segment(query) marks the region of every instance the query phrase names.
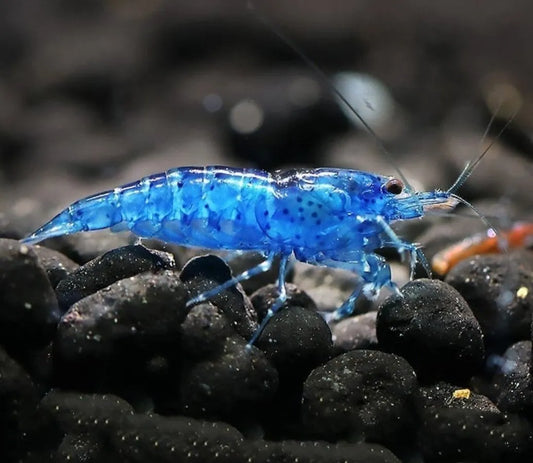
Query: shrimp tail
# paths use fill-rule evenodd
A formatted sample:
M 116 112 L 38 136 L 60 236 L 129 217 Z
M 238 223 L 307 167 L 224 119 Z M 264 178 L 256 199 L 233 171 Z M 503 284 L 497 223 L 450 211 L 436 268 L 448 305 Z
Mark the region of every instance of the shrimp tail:
M 21 240 L 21 243 L 28 244 L 34 244 L 49 238 L 70 234 L 82 231 L 97 230 L 115 226 L 122 221 L 122 216 L 113 201 L 108 200 L 113 193 L 113 191 L 106 191 L 75 202 L 62 211 L 52 219 L 34 232 Z

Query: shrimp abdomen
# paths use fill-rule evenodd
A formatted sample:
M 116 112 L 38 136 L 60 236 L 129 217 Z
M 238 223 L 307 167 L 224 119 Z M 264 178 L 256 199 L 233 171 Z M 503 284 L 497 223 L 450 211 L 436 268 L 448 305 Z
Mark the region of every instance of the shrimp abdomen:
M 53 237 L 70 234 L 83 231 L 97 230 L 112 227 L 121 222 L 122 218 L 120 213 L 109 198 L 114 193 L 111 191 L 107 191 L 80 200 L 73 203 L 26 238 L 22 239 L 21 242 L 27 244 L 33 244 Z
M 218 249 L 253 249 L 264 250 L 267 238 L 259 225 L 256 216 L 257 205 L 265 203 L 265 198 L 272 194 L 272 189 L 270 175 L 263 171 L 252 169 L 242 169 L 214 166 L 202 168 L 174 169 L 167 173 L 167 180 L 173 193 L 173 209 L 161 223 L 161 227 L 154 236 L 161 239 L 187 245 Z
M 263 171 L 212 166 L 203 168 L 183 167 L 152 175 L 135 182 L 76 201 L 21 242 L 29 244 L 53 237 L 78 232 L 111 228 L 115 230 L 128 229 L 140 237 L 152 237 L 183 245 L 222 249 L 264 249 L 266 237 L 256 219 L 256 205 L 264 201 L 270 187 L 270 175 Z

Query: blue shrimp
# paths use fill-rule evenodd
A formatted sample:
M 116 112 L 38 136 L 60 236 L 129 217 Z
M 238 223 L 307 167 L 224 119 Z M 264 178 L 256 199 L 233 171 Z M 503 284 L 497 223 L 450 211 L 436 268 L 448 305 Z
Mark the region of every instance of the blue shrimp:
M 390 226 L 393 222 L 418 218 L 434 208 L 453 208 L 462 199 L 452 193 L 469 175 L 474 166 L 467 166 L 452 188 L 446 191 L 415 192 L 399 179 L 355 170 L 328 168 L 286 170 L 270 173 L 260 170 L 212 166 L 208 167 L 182 167 L 146 177 L 138 181 L 76 201 L 21 242 L 29 244 L 36 243 L 45 239 L 77 232 L 110 228 L 114 231 L 128 229 L 140 237 L 153 238 L 186 246 L 221 250 L 258 251 L 266 255 L 266 260 L 221 285 L 190 300 L 188 306 L 207 300 L 227 288 L 271 268 L 276 257 L 281 257 L 277 284 L 279 295 L 248 344 L 252 345 L 270 319 L 286 301 L 285 274 L 288 260 L 292 255 L 299 261 L 315 265 L 346 269 L 358 275 L 359 283 L 348 299 L 334 312 L 334 318 L 339 319 L 352 314 L 356 300 L 361 293 L 372 299 L 385 286 L 399 293 L 398 287 L 392 282 L 390 268 L 384 258 L 375 252 L 379 248 L 391 246 L 410 254 L 413 266 L 418 258 L 427 266 L 425 259 L 417 246 L 398 237 Z

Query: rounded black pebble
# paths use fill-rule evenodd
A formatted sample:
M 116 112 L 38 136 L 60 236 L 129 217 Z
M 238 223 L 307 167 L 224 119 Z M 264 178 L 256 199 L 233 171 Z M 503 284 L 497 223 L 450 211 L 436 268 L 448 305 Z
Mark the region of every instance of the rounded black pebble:
M 192 297 L 212 289 L 224 283 L 233 277 L 229 266 L 220 257 L 213 255 L 208 255 L 192 258 L 183 268 L 179 278 L 184 282 L 189 290 Z M 222 310 L 234 329 L 242 336 L 247 339 L 251 337 L 256 328 L 256 316 L 251 303 L 239 284 L 223 290 L 208 300 Z
M 306 293 L 299 290 L 293 285 L 287 285 L 289 298 L 282 307 L 268 322 L 254 344 L 264 352 L 266 356 L 276 368 L 279 374 L 279 388 L 275 398 L 261 421 L 268 438 L 277 439 L 293 434 L 300 426 L 300 411 L 303 382 L 312 369 L 323 363 L 331 357 L 332 340 L 330 330 L 323 318 L 314 310 L 315 305 Z M 277 286 L 270 285 L 259 290 L 251 297 L 259 313 L 265 313 L 278 296 Z M 308 307 L 298 306 L 298 302 Z
M 331 325 L 330 325 L 333 339 L 334 347 L 339 350 L 344 352 L 356 349 L 376 349 L 378 345 L 376 330 L 376 325 L 377 311 L 371 311 L 366 313 L 347 318 Z
M 420 279 L 408 283 L 401 290 L 402 296 L 392 295 L 379 307 L 376 325 L 377 338 L 382 348 L 405 358 L 414 368 L 421 381 L 432 381 L 440 379 L 459 380 L 468 378 L 482 367 L 484 358 L 483 336 L 479 325 L 467 303 L 453 287 L 439 280 Z
M 194 359 L 204 359 L 217 354 L 221 352 L 224 348 L 227 338 L 234 336 L 238 336 L 223 312 L 219 308 L 208 302 L 194 306 L 191 308 L 180 328 L 180 335 L 181 351 L 184 357 L 189 360 Z
M 100 451 L 104 449 L 106 440 L 106 434 L 119 425 L 122 419 L 129 415 L 133 414 L 133 408 L 125 401 L 117 396 L 106 394 L 90 394 L 52 390 L 43 397 L 39 405 L 35 419 L 32 439 L 38 444 L 37 447 L 43 454 L 45 449 L 56 454 L 54 461 L 99 461 L 113 461 L 104 459 L 100 460 L 91 459 L 88 457 L 105 457 Z M 79 459 L 86 453 L 87 460 Z M 50 461 L 44 458 L 36 461 Z
M 325 362 L 331 355 L 332 341 L 331 332 L 327 324 L 318 313 L 296 305 L 292 305 L 292 300 L 289 300 L 289 306 L 276 313 L 269 321 L 255 343 L 256 347 L 262 350 L 278 371 L 283 379 L 298 382 L 302 382 L 312 369 Z
M 274 284 L 269 284 L 254 292 L 251 296 L 251 301 L 257 314 L 259 320 L 262 320 L 266 315 L 268 311 L 276 301 L 279 295 L 278 287 Z M 280 309 L 280 311 L 284 310 L 290 306 L 299 306 L 313 311 L 317 311 L 317 306 L 308 294 L 300 289 L 295 285 L 291 283 L 286 283 L 287 299 Z
M 302 403 L 302 419 L 304 428 L 313 435 L 326 440 L 344 439 L 354 442 L 363 441 L 380 443 L 392 449 L 409 445 L 412 441 L 417 420 L 414 404 L 414 397 L 418 390 L 416 375 L 411 366 L 402 357 L 377 351 L 359 350 L 348 352 L 340 355 L 312 371 L 304 384 Z
M 38 401 L 38 392 L 31 379 L 21 366 L 14 360 L 0 346 L 0 462 L 19 461 L 29 448 L 28 433 Z
M 205 421 L 183 417 L 167 417 L 156 415 L 136 415 L 125 418 L 110 437 L 111 446 L 115 449 L 117 458 L 112 461 L 120 462 L 142 462 L 175 463 L 179 462 L 204 463 L 214 462 L 221 463 L 246 463 L 242 451 L 243 439 L 241 434 L 234 428 L 226 423 Z
M 99 432 L 89 433 L 86 432 L 77 434 L 66 434 L 58 447 L 54 457 L 54 463 L 97 463 L 111 461 L 115 458 L 116 453 L 108 449 L 108 445 L 104 437 Z
M 426 463 L 435 463 L 457 461 L 471 461 L 491 463 L 529 461 L 533 450 L 533 428 L 531 423 L 516 415 L 505 415 L 487 398 L 463 388 L 444 383 L 440 383 L 427 388 L 421 388 L 419 399 L 419 412 L 421 420 L 418 437 L 418 445 Z
M 23 350 L 30 347 L 42 347 L 51 341 L 61 315 L 58 306 L 57 299 L 46 273 L 39 261 L 38 257 L 31 247 L 9 239 L 0 239 L 0 344 L 18 350 Z
M 525 250 L 517 253 L 494 255 L 476 256 L 461 262 L 450 271 L 445 281 L 457 289 L 468 303 L 477 319 L 485 336 L 486 350 L 500 352 L 515 342 L 529 339 L 533 307 L 533 253 Z
M 32 249 L 35 253 L 41 265 L 47 274 L 48 277 L 53 288 L 55 288 L 59 282 L 78 269 L 79 265 L 61 253 L 52 249 L 47 248 L 43 246 L 33 246 Z
M 510 346 L 501 357 L 494 356 L 493 363 L 497 363 L 497 373 L 494 380 L 498 391 L 497 404 L 499 409 L 508 413 L 515 413 L 523 415 L 533 421 L 533 381 L 531 373 L 532 367 L 532 341 L 521 341 Z
M 44 396 L 40 403 L 39 409 L 49 424 L 62 434 L 77 434 L 87 432 L 101 431 L 106 429 L 110 429 L 126 417 L 134 413 L 131 405 L 120 397 L 110 394 L 92 394 L 53 390 Z
M 399 459 L 388 449 L 378 444 L 360 443 L 345 443 L 331 444 L 324 442 L 302 441 L 288 441 L 274 442 L 258 440 L 246 443 L 245 447 L 246 463 L 291 463 L 295 462 L 304 463 L 400 463 Z
M 115 377 L 127 387 L 127 378 L 134 374 L 140 374 L 144 363 L 155 356 L 176 356 L 179 346 L 180 325 L 186 317 L 188 310 L 185 305 L 190 296 L 184 284 L 180 281 L 177 272 L 166 270 L 155 274 L 145 273 L 119 281 L 75 303 L 62 318 L 59 324 L 55 344 L 56 375 L 62 385 L 82 384 L 86 387 L 104 382 L 108 374 Z
M 145 272 L 155 272 L 176 267 L 172 255 L 164 252 L 152 250 L 140 245 L 127 246 L 111 250 L 83 265 L 60 281 L 56 288 L 56 293 L 60 307 L 65 311 L 73 304 L 83 298 L 117 281 Z
M 278 373 L 267 359 L 262 351 L 253 347 L 247 348 L 244 339 L 237 337 L 227 339 L 222 353 L 209 359 L 188 365 L 184 369 L 181 379 L 180 395 L 184 412 L 188 415 L 199 417 L 219 418 L 232 422 L 236 422 L 242 419 L 256 421 L 261 409 L 271 400 L 278 387 Z

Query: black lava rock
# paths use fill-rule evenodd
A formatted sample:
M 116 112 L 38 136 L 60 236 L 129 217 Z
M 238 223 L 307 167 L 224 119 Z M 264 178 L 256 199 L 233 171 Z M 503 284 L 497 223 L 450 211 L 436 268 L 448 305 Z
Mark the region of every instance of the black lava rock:
M 50 342 L 54 333 L 61 314 L 59 310 L 56 297 L 46 273 L 40 263 L 37 255 L 29 246 L 23 245 L 16 241 L 7 239 L 0 239 L 0 301 L 0 342 L 6 346 L 16 346 L 15 350 L 23 350 L 28 347 L 43 346 Z
M 308 309 L 292 304 L 292 300 L 288 300 L 289 306 L 276 313 L 269 321 L 256 342 L 256 346 L 265 352 L 267 358 L 275 365 L 281 376 L 287 380 L 296 381 L 302 381 L 312 369 L 321 364 L 330 357 L 332 344 L 331 333 L 327 324 L 319 314 Z
M 207 255 L 191 259 L 184 267 L 180 275 L 181 280 L 185 283 L 190 292 L 191 296 L 196 296 L 220 285 L 232 278 L 231 270 L 227 264 L 219 257 L 212 255 Z M 209 301 L 221 309 L 236 331 L 242 336 L 247 339 L 251 337 L 256 328 L 256 316 L 252 306 L 248 298 L 240 285 L 234 285 L 212 297 Z
M 279 387 L 272 403 L 261 418 L 261 423 L 266 434 L 272 439 L 279 439 L 287 435 L 286 430 L 300 428 L 300 411 L 301 393 L 304 380 L 312 369 L 330 357 L 331 353 L 331 334 L 324 320 L 316 313 L 316 306 L 311 298 L 296 286 L 289 283 L 286 286 L 288 298 L 276 314 L 272 317 L 255 342 L 256 346 L 263 351 L 279 372 Z M 260 320 L 264 318 L 279 296 L 277 285 L 270 284 L 254 292 L 251 299 Z
M 173 269 L 175 265 L 172 255 L 159 251 L 152 250 L 140 245 L 135 245 L 114 249 L 80 267 L 57 284 L 56 291 L 60 307 L 65 311 L 73 304 L 83 298 L 119 280 L 145 272 L 155 272 L 166 269 Z
M 181 325 L 180 332 L 181 350 L 185 358 L 190 359 L 204 359 L 218 354 L 224 349 L 227 338 L 234 336 L 239 336 L 233 328 L 222 311 L 217 307 L 208 302 L 197 305 L 191 308 L 185 320 Z
M 302 403 L 303 424 L 308 431 L 327 440 L 345 439 L 355 441 L 377 442 L 392 448 L 408 445 L 415 429 L 417 419 L 413 400 L 418 390 L 416 376 L 410 365 L 402 357 L 377 351 L 358 350 L 342 354 L 312 371 L 304 384 Z
M 377 347 L 378 343 L 376 332 L 376 325 L 377 311 L 370 311 L 370 312 L 352 317 L 347 318 L 331 325 L 334 347 L 342 351 L 347 351 L 357 349 L 373 349 Z
M 14 360 L 0 347 L 0 433 L 1 437 L 0 452 L 0 461 L 17 461 L 29 450 L 28 433 L 38 400 L 38 392 L 31 379 L 21 366 Z
M 58 447 L 54 457 L 54 463 L 97 463 L 111 461 L 116 457 L 116 453 L 111 450 L 104 436 L 98 433 L 81 433 L 77 434 L 66 434 Z
M 509 254 L 477 256 L 459 263 L 448 274 L 445 281 L 457 289 L 465 299 L 479 322 L 484 335 L 487 350 L 501 351 L 515 342 L 530 339 L 530 331 L 533 307 L 533 254 L 527 250 Z
M 176 272 L 166 270 L 156 274 L 146 273 L 119 281 L 75 303 L 63 317 L 59 325 L 55 343 L 55 354 L 57 371 L 61 384 L 69 384 L 86 381 L 93 386 L 105 381 L 107 374 L 118 379 L 125 388 L 131 375 L 141 375 L 145 363 L 155 356 L 176 356 L 179 345 L 180 325 L 186 317 L 188 310 L 185 305 L 190 295 Z
M 254 292 L 251 296 L 251 301 L 259 319 L 262 320 L 279 296 L 277 285 L 273 284 L 269 284 Z M 291 306 L 297 306 L 312 310 L 313 311 L 317 311 L 317 306 L 305 291 L 300 290 L 297 286 L 291 283 L 286 283 L 287 299 L 280 309 L 283 310 Z
M 533 380 L 531 375 L 532 361 L 532 341 L 521 341 L 508 348 L 502 357 L 498 359 L 499 368 L 495 378 L 496 386 L 499 392 L 497 400 L 498 408 L 504 412 L 521 414 L 533 419 Z
M 181 379 L 181 388 L 180 393 L 184 411 L 188 415 L 199 417 L 224 418 L 230 422 L 234 422 L 242 418 L 255 422 L 261 410 L 272 398 L 278 387 L 278 373 L 259 349 L 246 347 L 246 342 L 241 338 L 227 338 L 224 351 L 218 356 L 185 367 Z
M 147 462 L 170 463 L 182 462 L 199 463 L 215 462 L 224 463 L 245 463 L 241 448 L 243 442 L 242 435 L 234 428 L 224 423 L 203 421 L 184 417 L 166 417 L 155 415 L 134 415 L 123 420 L 120 425 L 111 436 L 111 443 L 116 450 L 117 458 L 113 461 L 125 461 L 133 463 L 143 463 Z
M 262 350 L 278 371 L 280 384 L 276 396 L 262 421 L 266 434 L 272 439 L 277 439 L 285 435 L 299 435 L 301 399 L 303 382 L 312 369 L 322 364 L 331 357 L 332 340 L 329 328 L 321 316 L 317 312 L 293 304 L 293 299 L 286 302 L 287 307 L 282 309 L 271 318 L 255 343 L 258 348 Z
M 52 286 L 55 288 L 59 282 L 78 269 L 79 265 L 61 253 L 52 249 L 47 248 L 43 246 L 33 246 L 32 249 L 37 256 L 39 262 L 46 272 Z
M 17 356 L 17 360 L 26 370 L 38 388 L 46 391 L 53 383 L 53 342 L 50 342 L 47 346 L 32 349 L 28 349 Z
M 189 297 L 187 290 L 179 279 L 177 273 L 168 270 L 155 274 L 147 273 L 121 280 L 74 304 L 61 320 L 55 344 L 62 356 L 69 358 L 112 355 L 117 349 L 126 352 L 140 352 L 144 349 L 150 350 L 155 346 L 163 345 L 179 334 L 179 326 L 188 313 L 184 306 Z
M 418 440 L 421 451 L 427 463 L 458 461 L 500 462 L 504 461 L 521 462 L 528 461 L 533 451 L 533 429 L 530 423 L 521 418 L 502 414 L 490 400 L 483 396 L 445 383 L 441 383 L 431 387 L 423 388 L 419 404 L 419 412 L 422 420 Z
M 377 444 L 360 443 L 354 444 L 341 443 L 335 445 L 323 442 L 295 441 L 272 442 L 259 440 L 248 443 L 245 447 L 245 455 L 248 463 L 319 463 L 400 463 L 399 459 L 389 450 Z
M 40 402 L 40 412 L 48 423 L 62 434 L 74 434 L 100 432 L 106 429 L 110 429 L 120 423 L 124 418 L 133 414 L 133 408 L 129 403 L 117 396 L 110 394 L 87 394 L 52 390 Z
M 53 390 L 42 399 L 36 416 L 35 433 L 43 449 L 49 448 L 49 453 L 55 455 L 53 461 L 58 462 L 76 461 L 87 463 L 106 461 L 114 461 L 108 445 L 108 436 L 121 422 L 125 417 L 133 414 L 133 409 L 129 404 L 117 396 L 111 395 L 85 394 Z M 35 461 L 49 461 L 43 458 Z
M 377 337 L 381 347 L 405 358 L 415 369 L 419 377 L 425 381 L 445 378 L 460 379 L 468 378 L 482 367 L 484 358 L 483 336 L 479 325 L 467 303 L 453 287 L 439 280 L 418 279 L 407 284 L 402 289 L 402 296 L 394 295 L 388 298 L 379 308 L 377 319 Z

